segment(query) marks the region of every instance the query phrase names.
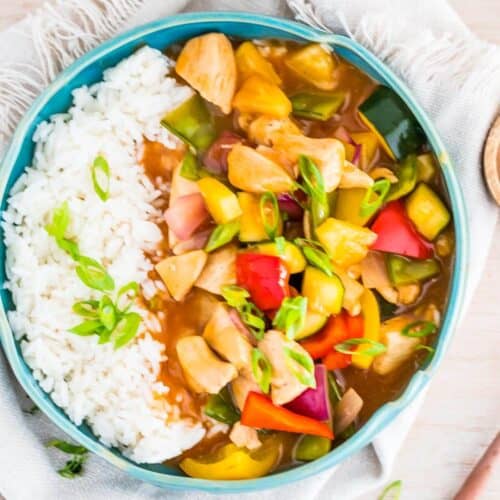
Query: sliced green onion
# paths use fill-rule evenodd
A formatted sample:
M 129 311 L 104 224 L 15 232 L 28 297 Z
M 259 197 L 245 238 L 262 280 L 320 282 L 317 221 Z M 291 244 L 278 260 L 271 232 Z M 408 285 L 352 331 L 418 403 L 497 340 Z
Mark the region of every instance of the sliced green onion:
M 104 202 L 109 198 L 110 182 L 110 170 L 109 165 L 107 161 L 103 156 L 100 155 L 95 158 L 91 168 L 91 173 L 94 190 L 101 200 Z
M 336 404 L 337 403 L 342 399 L 342 395 L 334 374 L 330 371 L 329 371 L 327 376 L 329 384 L 330 390 L 329 395 L 330 393 L 330 399 L 335 399 L 334 403 Z
M 56 239 L 57 245 L 70 256 L 73 260 L 77 261 L 80 257 L 80 253 L 78 244 L 72 240 L 67 239 L 63 238 L 61 239 Z
M 116 325 L 117 317 L 115 306 L 111 300 L 108 295 L 103 295 L 99 303 L 99 307 L 98 312 L 99 319 L 104 327 L 109 331 L 113 331 Z
M 230 306 L 239 309 L 246 305 L 247 301 L 246 299 L 250 297 L 249 292 L 245 289 L 241 287 L 234 285 L 224 285 L 221 290 L 221 294 L 228 304 Z
M 366 338 L 353 338 L 345 341 L 341 343 L 335 345 L 334 348 L 337 352 L 350 355 L 357 354 L 362 354 L 370 356 L 376 356 L 388 351 L 385 345 L 379 342 Z M 352 348 L 352 346 L 363 345 L 368 343 L 371 347 L 364 349 L 358 351 Z
M 69 208 L 67 201 L 64 201 L 59 207 L 55 208 L 52 214 L 52 219 L 50 223 L 45 226 L 46 232 L 57 240 L 60 239 L 64 239 L 66 231 L 70 223 L 71 219 Z
M 360 217 L 369 217 L 379 210 L 383 204 L 388 194 L 391 187 L 391 182 L 387 179 L 379 179 L 367 190 L 361 202 L 359 213 Z M 372 199 L 375 194 L 375 199 Z
M 426 364 L 431 361 L 435 353 L 435 348 L 425 345 L 421 344 L 416 347 L 416 350 L 424 350 L 428 353 L 423 362 L 425 364 Z
M 402 485 L 402 480 L 398 480 L 391 483 L 383 490 L 381 494 L 378 498 L 378 500 L 399 500 L 401 495 Z
M 240 311 L 240 315 L 242 320 L 250 329 L 257 340 L 261 340 L 264 336 L 266 327 L 266 324 L 264 319 L 263 314 L 253 303 L 248 302 Z
M 304 255 L 306 259 L 312 266 L 316 267 L 325 273 L 327 276 L 332 277 L 334 273 L 333 272 L 333 268 L 330 259 L 326 253 L 311 247 L 304 247 L 302 250 Z
M 46 447 L 54 447 L 67 454 L 80 455 L 86 454 L 89 451 L 85 447 L 78 445 L 73 444 L 68 442 L 56 439 L 54 439 L 46 443 Z
M 278 236 L 280 237 L 276 237 L 274 241 L 276 245 L 276 248 L 279 255 L 284 255 L 286 250 L 286 239 L 282 236 Z
M 417 338 L 425 337 L 433 334 L 437 332 L 437 326 L 433 322 L 427 321 L 416 321 L 407 325 L 402 329 L 401 334 L 408 337 Z
M 89 300 L 85 301 L 80 301 L 73 304 L 72 308 L 73 312 L 83 317 L 88 318 L 92 318 L 96 319 L 98 315 L 99 301 L 95 300 Z
M 70 460 L 68 460 L 63 468 L 58 470 L 58 474 L 67 479 L 73 479 L 79 475 L 83 472 L 83 465 L 87 458 L 87 454 L 83 455 L 77 455 L 73 456 Z
M 75 271 L 82 282 L 89 287 L 101 291 L 109 291 L 113 290 L 115 285 L 112 277 L 107 272 L 102 264 L 92 258 L 84 256 L 80 256 L 77 266 Z
M 115 340 L 114 344 L 114 348 L 118 349 L 122 347 L 135 337 L 138 331 L 142 319 L 139 313 L 131 312 L 124 315 L 120 321 L 117 326 L 118 333 Z
M 307 298 L 300 296 L 292 297 L 288 297 L 284 299 L 273 321 L 273 326 L 285 332 L 287 339 L 294 339 L 298 331 L 304 326 L 307 309 Z
M 255 379 L 263 393 L 269 393 L 272 373 L 272 368 L 270 363 L 266 357 L 259 348 L 253 348 L 251 357 L 252 367 L 252 371 Z
M 69 330 L 70 332 L 80 336 L 88 336 L 92 335 L 97 334 L 99 329 L 103 326 L 100 320 L 96 319 L 97 320 L 88 320 L 81 323 L 77 325 Z
M 278 231 L 280 219 L 280 214 L 278 202 L 276 195 L 271 192 L 266 192 L 261 195 L 259 204 L 260 210 L 260 214 L 266 234 L 268 235 L 269 239 L 274 240 Z
M 120 312 L 126 312 L 132 305 L 134 299 L 138 296 L 139 292 L 139 284 L 133 281 L 128 283 L 119 289 L 116 300 L 116 309 Z M 125 299 L 129 300 L 125 304 L 121 304 Z
M 312 160 L 312 159 L 304 155 L 300 155 L 298 162 L 299 170 L 304 186 L 302 188 L 310 197 L 315 198 L 322 199 L 326 197 L 324 181 L 323 177 L 318 168 Z
M 299 382 L 305 386 L 312 388 L 316 388 L 316 383 L 314 371 L 314 361 L 308 353 L 299 352 L 287 346 L 284 346 L 285 361 L 292 372 Z M 302 369 L 296 369 L 298 364 Z
M 210 252 L 230 242 L 235 238 L 239 231 L 240 225 L 238 219 L 233 221 L 219 225 L 213 230 L 205 247 L 205 251 Z

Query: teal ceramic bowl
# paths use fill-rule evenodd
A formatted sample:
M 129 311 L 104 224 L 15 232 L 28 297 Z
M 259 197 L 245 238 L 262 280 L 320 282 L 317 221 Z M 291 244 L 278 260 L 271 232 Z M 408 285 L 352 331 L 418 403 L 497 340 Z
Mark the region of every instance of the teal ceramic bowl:
M 400 398 L 381 407 L 355 435 L 321 459 L 300 466 L 294 469 L 253 480 L 229 481 L 214 481 L 188 478 L 177 470 L 163 465 L 139 465 L 131 462 L 117 450 L 109 449 L 98 441 L 86 425 L 76 426 L 39 386 L 23 359 L 8 322 L 6 312 L 13 307 L 10 295 L 2 287 L 0 314 L 0 333 L 2 345 L 15 376 L 38 407 L 58 426 L 73 439 L 132 476 L 160 487 L 187 490 L 201 490 L 213 493 L 246 492 L 275 487 L 312 476 L 335 466 L 366 445 L 417 397 L 428 382 L 443 358 L 462 308 L 467 269 L 467 223 L 462 195 L 449 157 L 431 122 L 404 84 L 377 58 L 357 43 L 346 37 L 320 31 L 291 21 L 245 13 L 221 12 L 184 14 L 166 18 L 135 29 L 105 43 L 78 60 L 62 73 L 36 100 L 19 124 L 0 169 L 0 193 L 4 210 L 10 188 L 31 161 L 34 149 L 32 139 L 36 126 L 55 113 L 66 111 L 70 105 L 72 90 L 83 85 L 89 85 L 101 79 L 103 70 L 116 64 L 144 43 L 161 50 L 172 44 L 206 32 L 217 31 L 243 38 L 277 38 L 325 43 L 332 46 L 336 52 L 380 82 L 393 88 L 403 99 L 419 121 L 439 161 L 445 180 L 449 203 L 453 213 L 456 237 L 456 253 L 453 265 L 453 272 L 447 306 L 434 357 L 429 364 L 416 372 Z M 0 249 L 0 261 L 4 263 L 5 251 L 2 238 Z M 3 264 L 0 270 L 0 282 L 5 281 L 5 269 Z

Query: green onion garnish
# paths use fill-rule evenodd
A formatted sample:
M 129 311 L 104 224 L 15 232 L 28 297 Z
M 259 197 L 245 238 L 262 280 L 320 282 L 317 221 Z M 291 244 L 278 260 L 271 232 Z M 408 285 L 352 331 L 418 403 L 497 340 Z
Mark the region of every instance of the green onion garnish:
M 433 347 L 422 344 L 419 344 L 416 348 L 416 350 L 424 350 L 428 353 L 423 362 L 425 364 L 426 364 L 431 361 L 434 355 L 435 351 Z
M 78 276 L 85 285 L 91 288 L 101 291 L 109 291 L 113 290 L 115 285 L 112 277 L 107 272 L 103 265 L 96 260 L 85 256 L 80 256 L 77 262 L 77 266 L 75 270 Z
M 398 480 L 391 483 L 383 490 L 381 494 L 378 498 L 378 500 L 399 500 L 400 498 L 402 487 L 402 481 Z
M 96 334 L 98 334 L 103 325 L 99 319 L 93 320 L 87 320 L 73 327 L 69 330 L 70 332 L 80 336 L 90 336 Z
M 104 203 L 109 198 L 110 182 L 110 170 L 109 165 L 107 161 L 103 156 L 100 155 L 95 158 L 91 168 L 91 172 L 92 180 L 95 192 Z
M 73 444 L 68 442 L 56 439 L 54 439 L 46 443 L 46 447 L 54 447 L 67 454 L 80 455 L 86 454 L 89 451 L 85 447 L 78 445 Z
M 278 202 L 276 195 L 271 192 L 266 192 L 261 195 L 259 204 L 260 210 L 260 214 L 264 227 L 266 233 L 271 240 L 274 240 L 278 231 L 280 219 L 280 214 Z
M 371 356 L 376 356 L 388 351 L 385 345 L 379 342 L 366 338 L 352 338 L 340 343 L 335 345 L 334 349 L 338 352 L 349 355 L 357 354 L 361 354 Z M 363 345 L 368 343 L 371 347 L 364 349 L 358 351 L 352 348 L 352 346 Z
M 71 219 L 68 203 L 65 201 L 63 204 L 55 209 L 52 214 L 52 221 L 44 227 L 47 233 L 54 238 L 59 248 L 68 253 L 73 260 L 77 260 L 80 255 L 79 249 L 77 243 L 72 240 L 66 238 L 65 234 L 70 223 Z
M 379 179 L 367 190 L 361 202 L 359 213 L 360 217 L 369 217 L 379 210 L 386 198 L 391 187 L 391 182 L 387 179 Z M 373 199 L 375 194 L 375 199 Z
M 138 331 L 140 324 L 142 320 L 141 316 L 137 313 L 133 312 L 129 312 L 123 316 L 121 320 L 117 325 L 116 330 L 112 333 L 116 334 L 116 338 L 114 344 L 115 349 L 118 349 L 126 344 L 135 337 Z
M 83 472 L 83 465 L 88 457 L 88 450 L 82 446 L 76 445 L 60 440 L 51 440 L 45 445 L 48 447 L 54 447 L 65 453 L 73 455 L 71 459 L 67 461 L 64 467 L 58 470 L 59 475 L 66 478 L 72 479 Z
M 433 322 L 427 321 L 416 321 L 407 325 L 402 329 L 401 334 L 408 337 L 417 338 L 425 337 L 433 334 L 437 332 L 437 326 Z
M 308 353 L 299 352 L 285 345 L 283 348 L 284 349 L 285 361 L 293 374 L 302 385 L 312 388 L 316 388 L 316 381 L 314 371 L 314 361 Z M 297 369 L 298 364 L 301 368 Z
M 87 300 L 85 301 L 80 301 L 73 304 L 72 309 L 74 313 L 85 318 L 91 318 L 95 319 L 98 315 L 99 301 L 95 300 Z
M 272 371 L 271 364 L 261 350 L 257 348 L 253 348 L 251 357 L 252 367 L 252 371 L 255 379 L 263 393 L 269 393 L 271 380 Z
M 227 223 L 218 225 L 212 232 L 207 243 L 205 247 L 205 251 L 210 252 L 232 241 L 239 231 L 240 226 L 238 219 Z
M 228 304 L 228 305 L 237 309 L 241 308 L 247 303 L 246 299 L 250 297 L 249 292 L 245 289 L 241 287 L 234 285 L 224 285 L 221 290 L 221 294 Z
M 327 276 L 332 277 L 334 274 L 333 267 L 330 259 L 320 243 L 315 241 L 304 238 L 295 238 L 294 243 L 301 248 L 304 255 L 309 264 L 323 271 Z
M 276 248 L 279 255 L 284 255 L 286 250 L 286 239 L 282 236 L 278 236 L 280 237 L 276 237 L 274 241 L 276 245 Z
M 113 331 L 116 325 L 117 320 L 117 316 L 115 307 L 109 296 L 103 295 L 99 303 L 98 314 L 99 319 L 106 330 Z
M 129 283 L 120 288 L 117 295 L 115 307 L 120 312 L 126 312 L 131 307 L 133 303 L 133 299 L 137 297 L 139 293 L 139 284 L 136 282 L 129 282 Z M 129 300 L 125 304 L 121 304 L 125 299 Z
M 307 298 L 300 296 L 292 298 L 288 297 L 284 299 L 273 321 L 273 326 L 285 332 L 288 339 L 294 339 L 298 331 L 304 326 L 307 309 Z
M 327 376 L 329 384 L 330 389 L 329 393 L 330 397 L 331 400 L 335 399 L 334 404 L 338 403 L 342 398 L 341 392 L 334 374 L 333 372 L 329 371 Z

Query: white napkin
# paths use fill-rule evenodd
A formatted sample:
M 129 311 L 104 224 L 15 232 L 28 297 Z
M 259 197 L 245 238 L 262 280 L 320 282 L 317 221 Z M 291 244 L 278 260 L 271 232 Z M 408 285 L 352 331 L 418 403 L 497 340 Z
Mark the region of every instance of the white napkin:
M 405 80 L 434 121 L 452 157 L 464 190 L 470 218 L 472 250 L 470 263 L 471 281 L 468 288 L 471 296 L 484 265 L 498 212 L 488 198 L 481 179 L 480 158 L 483 142 L 489 125 L 497 112 L 500 94 L 500 51 L 498 47 L 478 41 L 463 24 L 445 0 L 394 1 L 384 0 L 289 0 L 289 6 L 282 0 L 260 1 L 238 0 L 214 1 L 192 0 L 187 10 L 247 10 L 283 16 L 296 14 L 303 21 L 351 35 L 382 58 Z M 55 7 L 47 8 L 0 34 L 0 147 L 1 151 L 16 121 L 33 98 L 72 59 L 115 33 L 155 18 L 171 14 L 185 7 L 188 0 L 58 0 Z M 31 404 L 13 378 L 2 355 L 0 355 L 0 492 L 7 500 L 100 499 L 122 499 L 179 498 L 185 500 L 212 498 L 200 493 L 167 492 L 132 479 L 96 457 L 91 457 L 82 477 L 71 481 L 60 478 L 55 471 L 66 460 L 57 451 L 47 450 L 43 444 L 52 437 L 65 437 L 45 416 L 22 413 Z M 349 499 L 383 485 L 388 479 L 393 462 L 421 404 L 423 395 L 367 447 L 336 468 L 314 478 L 257 495 L 237 495 L 244 500 L 265 499 Z

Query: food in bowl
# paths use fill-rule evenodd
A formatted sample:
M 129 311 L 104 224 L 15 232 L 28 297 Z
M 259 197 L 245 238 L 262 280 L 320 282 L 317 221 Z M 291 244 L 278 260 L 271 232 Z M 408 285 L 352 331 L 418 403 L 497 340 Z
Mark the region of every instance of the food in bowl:
M 381 405 L 399 396 L 414 372 L 430 355 L 446 300 L 455 240 L 441 175 L 421 129 L 401 99 L 324 46 L 276 40 L 234 41 L 219 33 L 209 33 L 168 48 L 166 54 L 146 46 L 104 73 L 103 81 L 74 91 L 72 108 L 37 127 L 33 164 L 13 187 L 3 219 L 8 283 L 15 307 L 8 315 L 26 361 L 42 387 L 76 424 L 87 423 L 103 444 L 116 447 L 136 463 L 170 463 L 193 477 L 209 479 L 249 479 L 319 458 L 351 436 Z

